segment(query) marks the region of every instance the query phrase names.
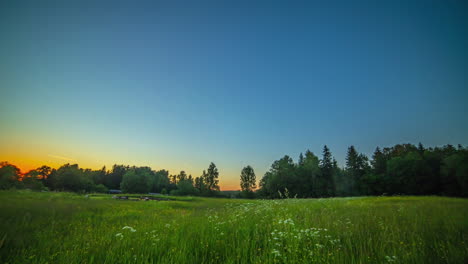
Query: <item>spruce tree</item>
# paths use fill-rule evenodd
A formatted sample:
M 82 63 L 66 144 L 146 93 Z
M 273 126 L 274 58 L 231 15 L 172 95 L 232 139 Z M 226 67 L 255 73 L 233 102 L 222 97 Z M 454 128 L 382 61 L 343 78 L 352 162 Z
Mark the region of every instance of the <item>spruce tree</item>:
M 319 185 L 321 188 L 320 193 L 321 191 L 320 196 L 326 196 L 326 197 L 335 195 L 335 185 L 333 177 L 333 162 L 331 153 L 328 147 L 325 145 L 323 149 L 323 156 L 321 162 L 320 160 L 321 175 L 319 183 Z

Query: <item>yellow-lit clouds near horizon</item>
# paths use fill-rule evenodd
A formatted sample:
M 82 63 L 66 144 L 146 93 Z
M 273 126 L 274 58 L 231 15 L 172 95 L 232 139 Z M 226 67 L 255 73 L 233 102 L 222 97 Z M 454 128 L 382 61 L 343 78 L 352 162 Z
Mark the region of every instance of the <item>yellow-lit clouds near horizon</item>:
M 53 158 L 63 160 L 65 161 L 76 162 L 76 160 L 72 158 L 65 157 L 56 155 L 49 154 L 46 156 Z

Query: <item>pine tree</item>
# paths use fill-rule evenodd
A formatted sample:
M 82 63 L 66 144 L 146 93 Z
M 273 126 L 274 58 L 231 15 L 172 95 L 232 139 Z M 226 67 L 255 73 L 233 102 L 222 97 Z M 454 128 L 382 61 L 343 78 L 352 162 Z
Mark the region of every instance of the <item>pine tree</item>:
M 346 159 L 346 171 L 347 175 L 350 179 L 350 186 L 351 194 L 354 195 L 364 194 L 363 177 L 367 173 L 369 169 L 368 158 L 363 154 L 359 154 L 353 146 L 349 146 Z
M 303 156 L 302 151 L 299 156 L 298 165 L 300 166 L 304 165 L 304 154 Z
M 332 156 L 330 151 L 328 147 L 325 145 L 323 149 L 323 156 L 321 161 L 320 162 L 321 174 L 321 178 L 319 184 L 320 187 L 321 185 L 321 196 L 334 196 L 335 194 L 335 185 L 333 177 L 333 165 Z
M 376 174 L 384 174 L 386 170 L 386 160 L 384 155 L 381 151 L 379 147 L 377 147 L 373 154 L 371 164 L 373 171 Z
M 418 147 L 418 151 L 421 156 L 424 154 L 425 149 L 422 143 L 420 142 L 419 141 Z

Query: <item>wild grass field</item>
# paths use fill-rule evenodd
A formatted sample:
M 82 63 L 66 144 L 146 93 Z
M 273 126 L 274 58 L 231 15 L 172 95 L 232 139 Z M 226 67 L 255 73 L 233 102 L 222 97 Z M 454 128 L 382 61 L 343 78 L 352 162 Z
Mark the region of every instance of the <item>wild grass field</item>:
M 468 259 L 468 200 L 463 199 L 436 197 L 378 197 L 311 199 L 258 200 L 213 199 L 207 198 L 179 198 L 174 201 L 122 201 L 112 199 L 110 195 L 88 196 L 66 193 L 42 193 L 23 191 L 2 191 L 0 195 L 0 263 L 226 263 L 466 263 Z

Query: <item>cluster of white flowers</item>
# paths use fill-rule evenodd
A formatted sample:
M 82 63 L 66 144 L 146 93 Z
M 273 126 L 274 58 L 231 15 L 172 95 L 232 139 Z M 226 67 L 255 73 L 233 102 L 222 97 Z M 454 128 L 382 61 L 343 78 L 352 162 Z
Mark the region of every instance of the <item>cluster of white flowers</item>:
M 293 253 L 298 254 L 301 252 L 312 256 L 319 251 L 330 248 L 330 250 L 341 247 L 341 241 L 328 233 L 328 229 L 315 227 L 307 228 L 300 228 L 302 222 L 296 222 L 297 220 L 293 218 L 294 212 L 291 213 L 289 204 L 300 204 L 306 201 L 298 199 L 284 199 L 282 200 L 267 200 L 256 203 L 228 203 L 223 207 L 227 214 L 221 211 L 213 210 L 208 211 L 206 215 L 207 221 L 211 223 L 213 230 L 217 233 L 223 235 L 225 231 L 224 224 L 229 225 L 235 225 L 243 221 L 249 221 L 253 217 L 257 218 L 256 227 L 260 226 L 265 227 L 271 226 L 272 228 L 269 234 L 268 241 L 272 247 L 270 253 L 276 258 L 285 259 L 288 255 Z M 308 246 L 298 248 L 294 245 L 298 242 Z M 305 207 L 304 210 L 311 211 L 310 208 Z M 322 201 L 326 203 L 327 199 Z M 229 216 L 227 219 L 223 216 Z
M 291 218 L 277 220 L 273 223 L 277 228 L 270 233 L 271 237 L 268 241 L 274 244 L 274 252 L 278 252 L 280 255 L 272 252 L 275 257 L 279 256 L 286 257 L 287 253 L 291 253 L 291 249 L 286 246 L 292 241 L 303 241 L 312 247 L 292 250 L 297 253 L 301 250 L 307 251 L 308 255 L 312 256 L 321 250 L 328 247 L 337 248 L 341 247 L 340 243 L 341 243 L 340 239 L 335 238 L 329 234 L 327 228 L 320 228 L 314 227 L 302 229 L 296 227 L 294 222 Z
M 268 242 L 272 246 L 270 254 L 276 258 L 280 258 L 285 260 L 288 255 L 293 254 L 307 254 L 312 256 L 323 250 L 327 250 L 332 252 L 337 248 L 341 248 L 341 240 L 329 234 L 328 229 L 315 227 L 307 228 L 300 228 L 303 223 L 292 217 L 296 213 L 290 209 L 307 202 L 300 199 L 284 199 L 282 200 L 265 200 L 260 202 L 250 203 L 226 203 L 222 210 L 216 209 L 208 209 L 205 214 L 207 221 L 214 232 L 222 236 L 224 235 L 230 226 L 241 224 L 245 221 L 251 221 L 252 217 L 256 219 L 255 226 L 271 228 L 269 234 Z M 339 223 L 350 225 L 349 218 Z M 312 209 L 304 206 L 305 213 L 310 213 Z M 298 242 L 306 247 L 297 247 Z M 298 204 L 292 207 L 288 204 Z M 326 204 L 329 200 L 322 200 Z
M 227 222 L 221 221 L 220 222 L 220 217 L 218 216 L 218 212 L 213 210 L 208 209 L 206 214 L 208 222 L 214 230 L 222 236 L 225 234 L 225 233 L 221 231 L 221 226 Z M 228 222 L 231 222 L 231 220 L 228 220 Z
M 286 225 L 287 224 L 295 226 L 293 225 L 295 225 L 293 220 L 290 218 L 284 220 L 280 220 L 279 219 L 278 224 L 284 224 Z
M 272 232 L 271 233 L 272 237 L 274 240 L 278 240 L 280 239 L 288 236 L 288 232 L 285 232 L 279 231 L 276 229 Z
M 153 246 L 157 245 L 156 244 L 156 242 L 160 241 L 160 238 L 159 238 L 156 230 L 153 230 L 149 232 L 145 232 L 145 235 L 147 235 L 152 243 Z
M 320 236 L 320 232 L 324 230 L 320 228 L 309 228 L 307 229 L 300 229 L 299 232 L 300 234 L 305 236 L 308 237 L 318 237 Z
M 133 228 L 129 226 L 125 226 L 121 229 L 123 230 L 127 230 L 127 229 L 131 232 L 136 232 L 136 229 Z M 116 234 L 115 237 L 122 239 L 123 239 L 124 236 L 122 232 L 121 234 L 120 232 Z
M 397 257 L 395 256 L 385 256 L 386 261 L 390 263 L 392 262 L 396 262 L 397 261 Z

